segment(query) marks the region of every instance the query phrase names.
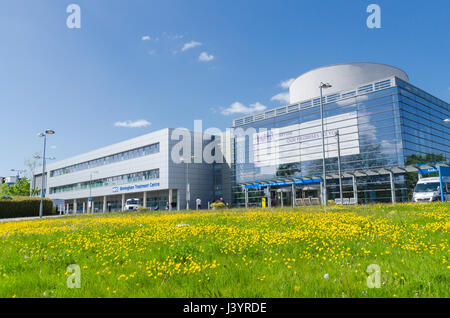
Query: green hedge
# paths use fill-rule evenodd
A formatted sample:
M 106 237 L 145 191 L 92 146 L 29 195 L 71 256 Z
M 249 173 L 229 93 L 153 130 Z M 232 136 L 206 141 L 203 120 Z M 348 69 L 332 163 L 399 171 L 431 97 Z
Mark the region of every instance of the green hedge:
M 40 198 L 24 197 L 15 197 L 11 200 L 5 199 L 0 199 L 0 218 L 13 218 L 22 217 L 39 216 Z M 50 215 L 54 214 L 53 201 L 49 199 L 43 199 L 43 215 Z

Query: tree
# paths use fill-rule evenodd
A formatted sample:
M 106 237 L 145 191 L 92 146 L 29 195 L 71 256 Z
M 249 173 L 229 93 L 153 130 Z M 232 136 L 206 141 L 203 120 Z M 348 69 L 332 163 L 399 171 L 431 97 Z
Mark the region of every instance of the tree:
M 282 176 L 289 177 L 293 177 L 295 174 L 300 172 L 300 171 L 299 167 L 298 169 L 299 163 L 287 163 L 285 164 L 280 164 L 277 169 L 276 176 Z
M 42 165 L 41 161 L 38 161 L 34 156 L 30 158 L 25 158 L 24 163 L 24 165 L 28 167 L 28 177 L 31 179 L 33 176 L 34 171 L 37 167 Z M 42 153 L 38 152 L 34 154 L 41 157 L 41 154 Z
M 13 184 L 14 185 L 2 184 L 0 187 L 0 196 L 3 195 L 8 196 L 29 196 L 30 194 L 30 184 L 29 180 L 25 178 L 20 178 L 17 183 Z M 40 190 L 34 189 L 32 194 L 36 194 Z

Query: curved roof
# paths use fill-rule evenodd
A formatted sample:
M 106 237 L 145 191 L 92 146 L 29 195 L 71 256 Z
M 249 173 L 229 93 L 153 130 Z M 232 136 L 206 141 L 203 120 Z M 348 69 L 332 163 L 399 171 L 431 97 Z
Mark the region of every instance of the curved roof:
M 408 75 L 402 70 L 398 68 L 384 64 L 369 62 L 355 62 L 349 63 L 338 64 L 320 67 L 309 71 L 303 74 L 293 81 L 290 87 L 290 104 L 316 97 L 319 95 L 319 87 L 321 82 L 332 84 L 332 87 L 324 91 L 325 96 L 331 94 L 356 87 L 362 84 L 371 82 L 395 76 L 405 81 L 409 81 Z

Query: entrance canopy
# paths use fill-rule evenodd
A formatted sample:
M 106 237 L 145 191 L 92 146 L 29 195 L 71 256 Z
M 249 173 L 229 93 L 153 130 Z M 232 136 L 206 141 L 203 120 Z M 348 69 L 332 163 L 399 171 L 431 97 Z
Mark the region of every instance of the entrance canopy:
M 450 166 L 450 162 L 429 162 L 431 163 L 408 165 L 404 167 L 397 166 L 384 168 L 362 169 L 358 169 L 350 172 L 348 171 L 342 172 L 341 177 L 344 178 L 360 177 L 375 176 L 391 174 L 399 174 L 412 172 L 425 173 L 437 172 L 442 171 L 445 177 L 450 177 Z M 295 184 L 296 185 L 316 183 L 322 182 L 322 174 L 318 173 L 313 175 L 301 178 L 282 178 L 266 181 L 247 183 L 241 184 L 245 188 L 256 188 L 282 186 Z M 339 174 L 337 173 L 326 173 L 326 179 L 339 179 Z
M 318 183 L 319 183 L 323 180 L 321 178 L 317 178 L 313 179 L 309 178 L 311 179 L 296 179 L 280 181 L 268 182 L 258 183 L 246 184 L 245 183 L 244 188 L 253 188 L 282 186 L 290 185 Z

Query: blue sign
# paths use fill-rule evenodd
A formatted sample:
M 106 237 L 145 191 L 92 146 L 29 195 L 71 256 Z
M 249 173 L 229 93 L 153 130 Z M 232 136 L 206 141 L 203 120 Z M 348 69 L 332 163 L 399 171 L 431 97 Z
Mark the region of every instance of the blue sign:
M 444 179 L 446 180 L 450 179 L 447 177 L 450 177 L 450 167 L 440 166 L 438 167 L 439 173 L 440 182 L 441 198 L 442 202 L 446 201 L 445 200 L 444 183 Z
M 141 190 L 157 187 L 161 186 L 159 182 L 155 183 L 150 183 L 137 185 L 123 186 L 116 186 L 112 188 L 112 193 L 126 192 L 134 190 L 138 190 L 143 189 Z
M 434 173 L 437 173 L 438 171 L 438 169 L 436 168 L 429 168 L 427 169 L 420 169 L 418 170 L 418 174 Z
M 308 179 L 304 180 L 292 180 L 276 182 L 263 183 L 257 184 L 246 185 L 243 187 L 248 188 L 258 188 L 263 187 L 278 186 L 282 186 L 296 184 L 305 184 L 320 183 L 322 179 Z

